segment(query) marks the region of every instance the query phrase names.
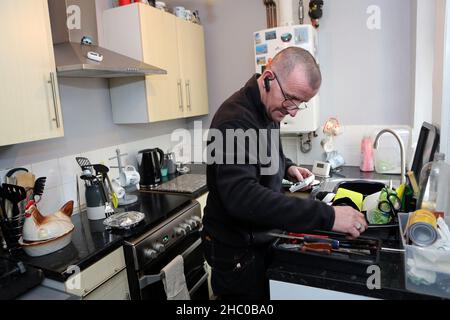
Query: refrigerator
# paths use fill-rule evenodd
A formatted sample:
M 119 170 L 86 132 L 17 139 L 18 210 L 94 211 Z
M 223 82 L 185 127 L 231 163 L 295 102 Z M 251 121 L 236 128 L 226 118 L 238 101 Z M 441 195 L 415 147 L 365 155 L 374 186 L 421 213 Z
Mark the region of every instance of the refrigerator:
M 317 31 L 313 26 L 306 24 L 301 25 L 296 25 L 279 27 L 268 29 L 258 31 L 254 33 L 255 63 L 255 67 L 256 73 L 262 73 L 270 59 L 274 57 L 277 53 L 286 48 L 294 46 L 303 48 L 312 54 L 318 63 L 318 42 Z M 315 132 L 319 127 L 319 94 L 307 103 L 308 108 L 297 113 L 296 117 L 287 116 L 280 125 L 282 134 L 301 134 Z

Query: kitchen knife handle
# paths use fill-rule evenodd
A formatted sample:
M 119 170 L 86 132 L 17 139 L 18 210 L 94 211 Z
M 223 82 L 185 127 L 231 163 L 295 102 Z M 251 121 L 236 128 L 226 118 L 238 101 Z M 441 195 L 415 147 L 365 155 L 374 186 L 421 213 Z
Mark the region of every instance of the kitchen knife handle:
M 192 111 L 191 100 L 191 95 L 190 84 L 190 80 L 187 80 L 186 83 L 186 88 L 187 100 L 188 102 L 187 107 L 189 111 Z
M 183 111 L 184 109 L 183 100 L 182 83 L 181 79 L 179 79 L 177 84 L 178 86 L 179 103 L 179 109 Z
M 52 94 L 53 102 L 55 117 L 52 121 L 55 121 L 58 129 L 60 128 L 60 122 L 58 109 L 58 105 L 57 100 L 58 102 L 57 96 L 56 85 L 55 76 L 54 72 L 50 72 L 50 80 L 47 82 L 51 84 L 52 90 Z

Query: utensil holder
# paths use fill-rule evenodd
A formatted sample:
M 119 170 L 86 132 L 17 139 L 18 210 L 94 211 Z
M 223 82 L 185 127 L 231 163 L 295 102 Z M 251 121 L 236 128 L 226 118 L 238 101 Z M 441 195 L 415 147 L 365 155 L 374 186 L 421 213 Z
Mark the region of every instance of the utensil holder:
M 9 252 L 14 253 L 21 249 L 19 242 L 19 240 L 22 236 L 22 232 L 25 215 L 20 215 L 10 219 L 5 218 L 0 221 L 0 227 Z

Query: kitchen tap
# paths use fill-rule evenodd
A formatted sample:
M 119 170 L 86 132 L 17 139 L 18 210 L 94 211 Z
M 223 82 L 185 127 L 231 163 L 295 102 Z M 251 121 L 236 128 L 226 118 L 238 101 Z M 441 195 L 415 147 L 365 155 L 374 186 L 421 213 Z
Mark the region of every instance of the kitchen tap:
M 405 184 L 406 182 L 406 177 L 405 179 L 406 172 L 406 168 L 405 151 L 402 139 L 400 137 L 396 132 L 390 129 L 383 129 L 378 133 L 376 137 L 373 145 L 374 149 L 378 149 L 379 140 L 382 135 L 386 133 L 391 133 L 396 138 L 398 142 L 400 147 L 401 157 L 401 184 Z

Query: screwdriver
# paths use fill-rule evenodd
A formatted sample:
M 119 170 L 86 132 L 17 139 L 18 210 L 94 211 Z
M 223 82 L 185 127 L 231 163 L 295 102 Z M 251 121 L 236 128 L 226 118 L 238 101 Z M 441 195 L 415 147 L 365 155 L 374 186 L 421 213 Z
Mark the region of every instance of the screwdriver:
M 325 244 L 329 244 L 332 249 L 336 250 L 345 248 L 348 250 L 363 250 L 364 253 L 368 252 L 369 254 L 371 250 L 377 250 L 376 246 L 372 246 L 367 244 L 362 244 L 364 242 L 360 242 L 361 244 L 354 244 L 350 241 L 346 241 L 346 243 L 342 243 L 338 240 L 333 239 L 326 237 L 326 238 L 322 236 L 318 237 L 311 235 L 306 235 L 303 237 L 299 237 L 286 234 L 269 233 L 269 235 L 280 238 L 293 240 L 311 244 L 312 243 Z
M 301 246 L 301 251 L 306 252 L 304 251 L 309 251 L 323 253 L 331 254 L 331 252 L 345 253 L 349 254 L 362 255 L 367 256 L 365 255 L 370 255 L 370 251 L 368 250 L 343 249 L 334 249 L 331 244 L 323 243 L 304 243 L 302 247 Z
M 359 249 L 376 250 L 378 246 L 377 242 L 375 240 L 367 239 L 362 240 L 356 239 L 343 239 L 339 240 L 330 238 L 329 236 L 323 235 L 319 235 L 288 232 L 290 233 L 280 235 L 278 236 L 284 238 L 288 238 L 285 236 L 290 236 L 289 240 L 290 239 L 296 240 L 295 239 L 308 242 L 336 243 L 332 241 L 336 241 L 339 243 L 339 247 Z M 270 235 L 275 236 L 275 233 Z M 318 240 L 321 239 L 322 241 Z

